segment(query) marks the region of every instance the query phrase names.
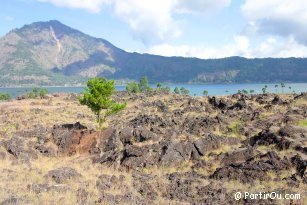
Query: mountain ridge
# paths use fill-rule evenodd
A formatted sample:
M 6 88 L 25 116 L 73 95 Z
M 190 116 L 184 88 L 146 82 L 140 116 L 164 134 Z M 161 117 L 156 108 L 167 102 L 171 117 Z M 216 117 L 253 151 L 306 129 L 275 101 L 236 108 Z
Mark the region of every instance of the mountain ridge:
M 207 59 L 176 57 L 167 57 L 149 54 L 131 53 L 125 51 L 115 46 L 105 39 L 93 37 L 78 30 L 65 25 L 55 19 L 47 22 L 35 22 L 13 30 L 0 39 L 0 86 L 37 84 L 35 85 L 75 85 L 84 83 L 89 77 L 102 76 L 114 79 L 121 82 L 136 80 L 145 75 L 153 82 L 191 83 L 195 82 L 204 83 L 237 83 L 260 82 L 304 82 L 307 78 L 307 58 L 259 58 L 249 59 L 237 56 L 217 59 Z

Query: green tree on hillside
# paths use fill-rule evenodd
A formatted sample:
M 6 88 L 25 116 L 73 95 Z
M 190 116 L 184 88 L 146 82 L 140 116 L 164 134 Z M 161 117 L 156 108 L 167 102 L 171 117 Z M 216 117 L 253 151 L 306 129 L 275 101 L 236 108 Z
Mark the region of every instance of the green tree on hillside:
M 162 87 L 162 83 L 158 82 L 157 85 L 157 89 L 161 89 Z
M 87 82 L 85 90 L 79 98 L 79 102 L 83 105 L 87 105 L 92 111 L 96 116 L 98 124 L 99 124 L 99 128 L 102 129 L 102 125 L 105 121 L 107 117 L 111 115 L 116 113 L 121 110 L 126 106 L 126 103 L 122 104 L 120 103 L 116 103 L 111 97 L 115 90 L 115 82 L 112 80 L 109 81 L 104 78 L 94 78 L 92 79 L 91 79 Z
M 204 90 L 203 93 L 204 96 L 207 96 L 208 95 L 208 91 L 206 90 Z
M 139 83 L 135 82 L 131 82 L 129 83 L 128 83 L 126 87 L 126 91 L 130 93 L 139 93 L 140 91 Z
M 266 84 L 262 89 L 263 94 L 267 93 L 267 90 L 268 86 Z
M 178 87 L 175 87 L 174 92 L 176 94 L 180 94 L 180 91 Z
M 47 88 L 41 88 L 39 91 L 39 95 L 41 98 L 45 98 L 48 93 L 48 92 Z
M 279 84 L 275 84 L 275 92 L 278 93 L 277 91 L 278 85 Z
M 126 91 L 130 93 L 137 93 L 142 92 L 151 91 L 151 87 L 150 89 L 148 78 L 145 76 L 140 79 L 139 83 L 135 82 L 132 82 L 128 83 L 126 87 Z M 158 82 L 157 87 L 160 86 L 162 86 L 159 89 L 163 86 L 161 85 L 163 84 L 159 83 Z
M 140 79 L 139 86 L 141 92 L 149 91 L 150 89 L 149 82 L 147 76 L 144 76 Z
M 39 98 L 45 98 L 48 93 L 48 92 L 47 88 L 42 88 L 34 87 L 31 92 L 27 92 L 26 95 L 27 97 L 32 99 Z
M 246 89 L 242 89 L 242 93 L 244 94 L 248 94 L 248 91 Z
M 281 83 L 282 93 L 284 93 L 284 89 L 285 85 L 284 83 Z
M 184 95 L 189 95 L 190 92 L 188 92 L 190 91 L 183 87 L 180 88 L 180 93 Z
M 163 89 L 168 93 L 172 92 L 171 91 L 170 87 L 168 86 L 167 86 Z

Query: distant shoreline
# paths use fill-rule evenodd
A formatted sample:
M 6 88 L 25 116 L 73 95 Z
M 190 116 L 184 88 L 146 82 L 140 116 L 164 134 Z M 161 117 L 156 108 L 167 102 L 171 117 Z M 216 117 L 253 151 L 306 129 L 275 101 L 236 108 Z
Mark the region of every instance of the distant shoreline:
M 305 82 L 253 82 L 235 83 L 190 83 L 177 83 L 161 82 L 163 86 L 164 85 L 174 86 L 177 85 L 201 85 L 199 86 L 208 85 L 248 85 L 253 84 L 258 85 L 260 84 L 277 85 L 275 84 L 280 85 L 281 83 L 288 84 L 306 84 L 307 82 L 307 81 Z M 0 86 L 0 88 L 32 88 L 36 87 L 55 88 L 61 87 L 70 88 L 81 88 L 86 86 L 85 84 L 84 86 L 78 85 L 71 85 L 67 86 L 63 85 L 52 85 L 48 86 L 40 85 L 21 85 L 23 86 L 17 85 L 12 85 L 8 86 Z M 114 86 L 126 86 L 128 83 L 124 84 L 117 84 Z M 150 83 L 151 86 L 156 86 L 156 83 Z
M 269 93 L 285 94 L 307 92 L 307 83 L 285 83 L 285 87 L 282 88 L 280 83 L 259 83 L 225 84 L 176 84 L 171 83 L 167 84 L 166 83 L 161 85 L 164 87 L 168 86 L 172 92 L 173 92 L 177 86 L 179 89 L 183 87 L 189 91 L 190 96 L 204 96 L 203 92 L 206 90 L 209 96 L 218 96 L 229 95 L 244 91 L 245 92 L 255 94 L 259 94 L 263 93 L 263 89 L 265 85 L 267 85 L 266 92 Z M 85 86 L 42 86 L 39 88 L 46 88 L 49 93 L 80 93 L 84 91 Z M 24 86 L 17 86 L 15 87 L 12 86 L 8 87 L 0 87 L 0 93 L 8 93 L 14 97 L 26 92 L 30 92 L 35 86 L 30 87 Z M 122 91 L 126 90 L 125 85 L 119 84 L 121 85 L 116 85 L 116 91 Z M 156 88 L 156 84 L 149 84 L 151 88 Z

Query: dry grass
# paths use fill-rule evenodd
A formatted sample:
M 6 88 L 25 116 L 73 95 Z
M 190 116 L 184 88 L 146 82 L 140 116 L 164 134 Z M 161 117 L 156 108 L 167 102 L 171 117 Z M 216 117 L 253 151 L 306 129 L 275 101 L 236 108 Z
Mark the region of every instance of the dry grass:
M 4 132 L 9 135 L 13 132 L 17 131 L 26 130 L 32 129 L 34 125 L 39 125 L 45 127 L 51 127 L 55 124 L 64 123 L 74 123 L 77 121 L 82 121 L 82 123 L 90 128 L 97 128 L 95 117 L 91 111 L 85 106 L 80 106 L 76 101 L 67 100 L 63 97 L 61 98 L 51 98 L 50 100 L 42 99 L 31 99 L 19 101 L 15 100 L 16 101 L 4 102 L 0 103 L 0 110 L 2 114 L 2 120 L 0 120 L 0 132 Z
M 78 198 L 76 194 L 78 189 L 83 188 L 88 192 L 87 200 L 87 204 L 93 204 L 95 199 L 96 201 L 99 196 L 99 191 L 96 186 L 96 181 L 101 174 L 117 176 L 124 175 L 127 183 L 130 187 L 132 183 L 132 178 L 129 173 L 116 171 L 115 169 L 98 164 L 93 164 L 90 159 L 85 159 L 79 156 L 72 157 L 56 158 L 40 157 L 29 164 L 14 164 L 10 159 L 2 160 L 0 166 L 0 181 L 1 179 L 0 188 L 0 199 L 4 199 L 9 196 L 14 196 L 18 195 L 28 202 L 25 204 L 50 204 L 54 203 L 69 204 L 77 204 Z M 43 177 L 50 171 L 62 167 L 70 167 L 74 169 L 83 176 L 79 179 L 69 181 L 65 184 L 57 184 L 50 179 Z M 36 184 L 48 184 L 49 187 L 56 186 L 61 186 L 66 188 L 65 191 L 52 191 L 37 193 L 28 188 Z M 124 194 L 125 190 L 111 188 L 108 192 L 113 192 L 115 191 L 119 194 Z
M 299 106 L 307 106 L 307 100 L 303 98 L 301 98 L 293 102 L 294 105 Z
M 23 164 L 9 158 L 0 161 L 0 202 L 9 196 L 17 196 L 27 200 L 18 204 L 64 204 L 62 205 L 78 204 L 79 199 L 77 193 L 79 189 L 84 189 L 88 192 L 87 199 L 87 204 L 94 204 L 101 194 L 101 190 L 97 190 L 96 183 L 99 176 L 103 174 L 119 177 L 121 175 L 125 176 L 124 187 L 113 186 L 103 191 L 113 195 L 122 195 L 127 193 L 127 189 L 132 192 L 134 196 L 141 196 L 133 187 L 133 180 L 132 173 L 118 170 L 114 168 L 98 164 L 93 164 L 91 160 L 86 156 L 60 157 L 50 157 L 39 156 L 38 159 Z M 65 99 L 65 95 L 50 99 L 13 101 L 0 103 L 0 141 L 11 137 L 16 133 L 29 130 L 33 130 L 34 126 L 51 128 L 54 124 L 73 123 L 79 121 L 90 129 L 98 129 L 94 114 L 85 106 L 81 106 L 75 101 Z M 224 144 L 219 148 L 211 151 L 201 158 L 206 165 L 196 170 L 192 168 L 194 164 L 192 161 L 186 161 L 175 167 L 166 167 L 156 166 L 140 170 L 145 174 L 151 174 L 157 176 L 157 183 L 164 184 L 168 183 L 165 175 L 172 173 L 179 172 L 183 173 L 193 171 L 206 176 L 209 176 L 215 172 L 217 168 L 223 166 L 217 156 L 224 154 L 238 148 L 240 144 L 232 146 Z M 243 184 L 237 181 L 229 181 L 221 182 L 209 179 L 203 181 L 204 186 L 210 184 L 226 188 L 228 192 L 239 190 L 252 192 L 267 191 L 279 189 L 291 189 L 291 191 L 300 193 L 306 190 L 306 186 L 302 184 L 297 187 L 291 188 L 286 181 L 278 181 L 277 178 L 286 178 L 295 173 L 295 169 L 291 169 L 278 172 L 268 172 L 269 181 L 256 181 L 252 184 Z M 50 179 L 43 177 L 50 171 L 62 167 L 70 167 L 74 169 L 83 176 L 76 180 L 72 180 L 60 186 Z M 121 115 L 125 117 L 125 123 L 131 120 L 136 116 L 144 113 L 144 109 L 140 106 L 138 101 L 130 101 Z M 239 129 L 244 126 L 244 122 L 236 120 L 228 126 L 230 132 L 224 133 L 218 129 L 214 129 L 213 133 L 219 136 L 226 134 L 231 137 L 238 137 L 242 140 L 246 138 L 239 133 Z M 152 102 L 156 100 L 161 100 L 170 110 L 183 109 L 180 105 L 188 103 L 186 99 L 174 103 L 170 103 L 170 96 L 164 97 L 154 96 L 145 100 Z M 293 156 L 296 152 L 291 149 L 283 151 L 279 151 L 275 149 L 274 144 L 270 146 L 260 146 L 256 149 L 264 154 L 272 150 L 276 151 L 280 157 L 288 157 Z M 56 188 L 52 191 L 37 193 L 27 187 L 36 184 L 46 184 L 51 187 L 56 186 L 63 187 L 64 191 L 56 191 Z M 201 116 L 215 117 L 221 112 L 218 110 L 212 110 L 207 113 L 186 112 L 182 118 L 190 116 L 191 118 Z M 279 106 L 269 111 L 261 112 L 260 118 L 266 119 L 280 112 L 286 112 L 286 108 Z M 161 190 L 157 190 L 159 195 L 156 200 L 157 204 L 176 204 L 176 201 L 167 201 L 163 195 L 167 186 L 161 186 Z M 162 117 L 165 114 L 154 107 L 146 109 L 146 114 L 158 115 Z M 181 133 L 173 141 L 174 143 L 196 136 L 190 136 L 185 133 Z M 301 99 L 294 102 L 295 106 L 303 106 L 307 105 L 306 100 Z M 141 146 L 150 145 L 156 142 L 150 141 L 133 144 L 136 146 Z M 106 124 L 111 125 L 116 120 L 116 116 L 108 118 Z M 306 120 L 302 120 L 297 125 L 306 127 Z M 207 98 L 203 97 L 201 98 L 195 98 L 199 101 L 206 102 Z M 0 145 L 0 152 L 6 152 L 6 150 Z M 252 105 L 260 108 L 263 106 L 256 103 Z M 34 135 L 29 141 L 36 140 Z M 135 105 L 139 108 L 135 110 Z
M 240 120 L 235 120 L 237 121 L 234 121 L 228 125 L 227 130 L 228 128 L 228 136 L 234 137 L 238 137 L 243 138 L 241 134 L 240 133 L 240 129 L 244 126 L 244 122 Z
M 78 189 L 83 188 L 88 192 L 88 204 L 94 204 L 94 200 L 98 199 L 100 193 L 96 186 L 96 181 L 101 174 L 116 175 L 125 175 L 126 179 L 131 183 L 131 178 L 130 174 L 123 172 L 119 172 L 109 167 L 106 167 L 99 164 L 93 164 L 89 158 L 79 156 L 69 157 L 52 157 L 52 158 L 41 156 L 36 160 L 32 160 L 28 163 L 20 163 L 7 155 L 6 159 L 0 161 L 0 202 L 10 196 L 17 196 L 25 200 L 17 204 L 62 204 L 64 205 L 77 204 L 78 198 L 76 194 Z M 15 132 L 20 132 L 28 130 L 32 130 L 35 126 L 51 128 L 55 124 L 73 123 L 80 121 L 86 126 L 91 129 L 97 129 L 97 124 L 95 121 L 95 117 L 89 109 L 85 106 L 81 106 L 75 101 L 65 99 L 65 95 L 48 100 L 42 99 L 31 99 L 19 101 L 1 102 L 0 105 L 1 116 L 0 121 L 0 140 L 7 139 L 13 136 Z M 66 184 L 62 185 L 58 185 L 53 181 L 44 177 L 49 171 L 60 167 L 70 167 L 74 169 L 82 175 L 79 181 L 70 181 Z M 36 184 L 46 184 L 50 187 L 57 186 L 63 186 L 65 191 L 52 191 L 37 193 L 28 188 Z M 30 141 L 36 141 L 35 136 L 27 140 Z M 6 152 L 6 150 L 1 146 L 0 151 Z M 117 190 L 122 192 L 124 195 L 124 190 Z
M 307 127 L 307 119 L 303 119 L 305 120 L 301 120 L 297 122 L 297 125 L 303 127 Z
M 192 170 L 193 163 L 190 161 L 183 161 L 179 166 L 173 167 L 167 167 L 169 166 L 164 167 L 156 166 L 143 168 L 142 172 L 144 172 L 146 174 L 154 174 L 160 177 L 164 176 L 164 175 L 173 173 L 177 172 L 181 172 L 182 173 L 187 172 Z

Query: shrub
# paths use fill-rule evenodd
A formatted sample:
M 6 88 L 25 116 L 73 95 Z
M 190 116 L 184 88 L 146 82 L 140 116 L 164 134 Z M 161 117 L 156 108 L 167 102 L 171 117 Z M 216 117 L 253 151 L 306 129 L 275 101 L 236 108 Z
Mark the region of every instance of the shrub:
M 126 91 L 130 93 L 136 93 L 150 91 L 152 90 L 149 85 L 149 82 L 147 77 L 145 76 L 140 79 L 139 83 L 135 82 L 128 83 L 126 87 Z
M 189 95 L 190 92 L 188 92 L 190 91 L 183 87 L 180 88 L 180 93 L 184 95 Z
M 156 90 L 158 91 L 162 91 L 168 93 L 170 93 L 171 90 L 169 86 L 167 86 L 163 87 L 163 84 L 159 82 L 160 83 L 157 83 L 156 87 L 157 86 Z
M 178 87 L 175 87 L 174 92 L 174 93 L 179 94 L 180 94 L 180 91 Z
M 244 89 L 242 91 L 243 94 L 248 94 L 248 91 Z
M 208 91 L 206 90 L 204 90 L 203 93 L 204 96 L 207 96 L 208 95 Z
M 162 88 L 168 93 L 172 92 L 171 91 L 170 87 L 168 86 L 164 87 L 166 88 Z
M 47 88 L 40 88 L 34 87 L 36 88 L 33 88 L 31 92 L 26 93 L 27 98 L 35 99 L 38 98 L 45 98 L 48 92 Z
M 266 84 L 262 89 L 263 94 L 266 94 L 267 92 L 267 90 L 268 86 Z
M 136 82 L 130 82 L 132 83 L 128 83 L 126 87 L 126 91 L 130 93 L 139 93 L 140 92 L 140 88 L 138 83 Z
M 6 101 L 11 99 L 11 96 L 7 93 L 0 93 L 0 101 Z
M 307 120 L 305 119 L 306 120 L 302 120 L 298 121 L 297 125 L 303 127 L 307 127 Z
M 233 121 L 229 126 L 228 124 L 228 128 L 227 126 L 229 133 L 230 133 L 236 136 L 238 136 L 240 134 L 240 130 L 243 126 L 243 122 L 239 120 L 235 121 Z
M 41 90 L 40 88 L 39 95 L 41 98 L 45 98 L 48 93 L 48 92 L 47 88 L 42 88 Z
M 140 79 L 139 87 L 141 92 L 149 91 L 150 89 L 149 82 L 147 76 L 145 76 Z

